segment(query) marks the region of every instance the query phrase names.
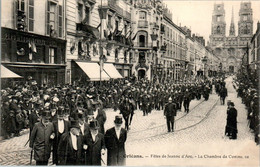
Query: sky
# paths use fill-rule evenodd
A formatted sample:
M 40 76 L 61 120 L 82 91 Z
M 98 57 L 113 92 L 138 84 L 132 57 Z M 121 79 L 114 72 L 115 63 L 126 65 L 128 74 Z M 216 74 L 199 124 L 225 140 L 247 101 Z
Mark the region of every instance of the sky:
M 208 0 L 202 1 L 193 0 L 193 1 L 184 0 L 180 1 L 174 0 L 163 0 L 164 4 L 166 4 L 168 8 L 172 13 L 172 21 L 178 25 L 185 26 L 191 29 L 192 33 L 194 33 L 198 35 L 203 36 L 206 41 L 208 41 L 211 30 L 212 12 L 213 14 L 214 3 L 218 4 L 224 2 L 224 7 L 226 14 L 225 18 L 226 24 L 226 35 L 229 35 L 229 29 L 231 20 L 232 10 L 232 6 L 234 11 L 234 19 L 236 34 L 237 36 L 238 30 L 238 24 L 240 4 L 242 2 L 249 2 L 247 1 L 229 1 L 225 0 L 221 1 Z M 260 0 L 250 0 L 253 11 L 253 32 L 256 33 L 256 27 L 258 20 L 260 23 Z

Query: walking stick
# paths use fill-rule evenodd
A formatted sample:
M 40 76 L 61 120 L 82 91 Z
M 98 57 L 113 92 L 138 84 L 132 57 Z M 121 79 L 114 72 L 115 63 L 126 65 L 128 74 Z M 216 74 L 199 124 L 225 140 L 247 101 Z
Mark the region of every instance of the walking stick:
M 87 160 L 86 155 L 86 151 L 84 151 L 84 156 L 85 164 L 85 166 L 87 162 L 86 158 Z
M 29 143 L 30 139 L 27 139 L 29 140 L 25 143 L 24 147 Z
M 32 165 L 32 160 L 33 152 L 33 148 L 31 149 L 30 160 L 30 165 Z

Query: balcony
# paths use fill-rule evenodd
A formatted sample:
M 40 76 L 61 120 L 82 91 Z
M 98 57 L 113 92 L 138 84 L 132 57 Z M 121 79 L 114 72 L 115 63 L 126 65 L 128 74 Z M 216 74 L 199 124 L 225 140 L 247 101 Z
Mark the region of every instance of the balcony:
M 136 42 L 134 44 L 135 48 L 144 49 L 151 49 L 152 47 L 152 43 Z
M 148 28 L 148 21 L 144 20 L 139 20 L 138 23 L 138 28 Z
M 160 49 L 162 52 L 166 52 L 167 46 L 168 45 L 164 45 L 163 46 L 162 45 Z
M 160 26 L 156 23 L 154 23 L 154 29 L 159 30 Z

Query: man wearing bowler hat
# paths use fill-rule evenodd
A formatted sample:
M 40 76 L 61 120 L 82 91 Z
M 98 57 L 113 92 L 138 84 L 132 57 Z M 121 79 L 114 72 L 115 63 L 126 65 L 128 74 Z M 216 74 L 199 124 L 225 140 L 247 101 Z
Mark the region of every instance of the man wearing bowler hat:
M 29 146 L 34 150 L 34 158 L 36 161 L 36 165 L 47 165 L 50 157 L 51 149 L 51 143 L 55 136 L 53 125 L 50 121 L 51 117 L 51 115 L 50 111 L 47 110 L 46 112 L 46 110 L 42 112 L 42 117 L 40 121 L 41 122 L 35 123 L 35 127 L 34 125 L 30 138 L 30 142 Z
M 57 150 L 58 156 L 58 164 L 61 165 L 82 165 L 83 159 L 83 139 L 81 134 L 80 133 L 80 128 L 78 120 L 71 120 L 71 127 L 69 132 L 64 133 L 61 137 L 58 147 L 58 152 Z
M 122 116 L 118 115 L 115 117 L 114 123 L 115 125 L 114 127 L 107 130 L 105 136 L 105 140 L 107 151 L 107 165 L 111 166 L 124 166 L 125 164 L 125 143 L 127 139 L 127 131 L 121 127 L 122 125 Z
M 90 133 L 86 134 L 84 137 L 83 148 L 85 151 L 85 165 L 92 165 L 101 166 L 101 155 L 104 155 L 105 151 L 105 145 L 104 136 L 103 134 L 99 132 L 99 127 L 97 119 L 92 121 L 91 120 L 89 125 L 90 129 Z

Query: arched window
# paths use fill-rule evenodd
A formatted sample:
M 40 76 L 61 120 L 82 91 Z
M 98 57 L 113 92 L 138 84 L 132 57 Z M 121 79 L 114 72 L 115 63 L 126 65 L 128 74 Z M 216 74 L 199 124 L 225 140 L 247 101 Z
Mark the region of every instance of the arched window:
M 139 46 L 141 47 L 145 47 L 145 36 L 144 35 L 140 35 L 139 38 Z
M 220 26 L 217 26 L 217 34 L 218 34 L 222 33 L 220 31 Z

